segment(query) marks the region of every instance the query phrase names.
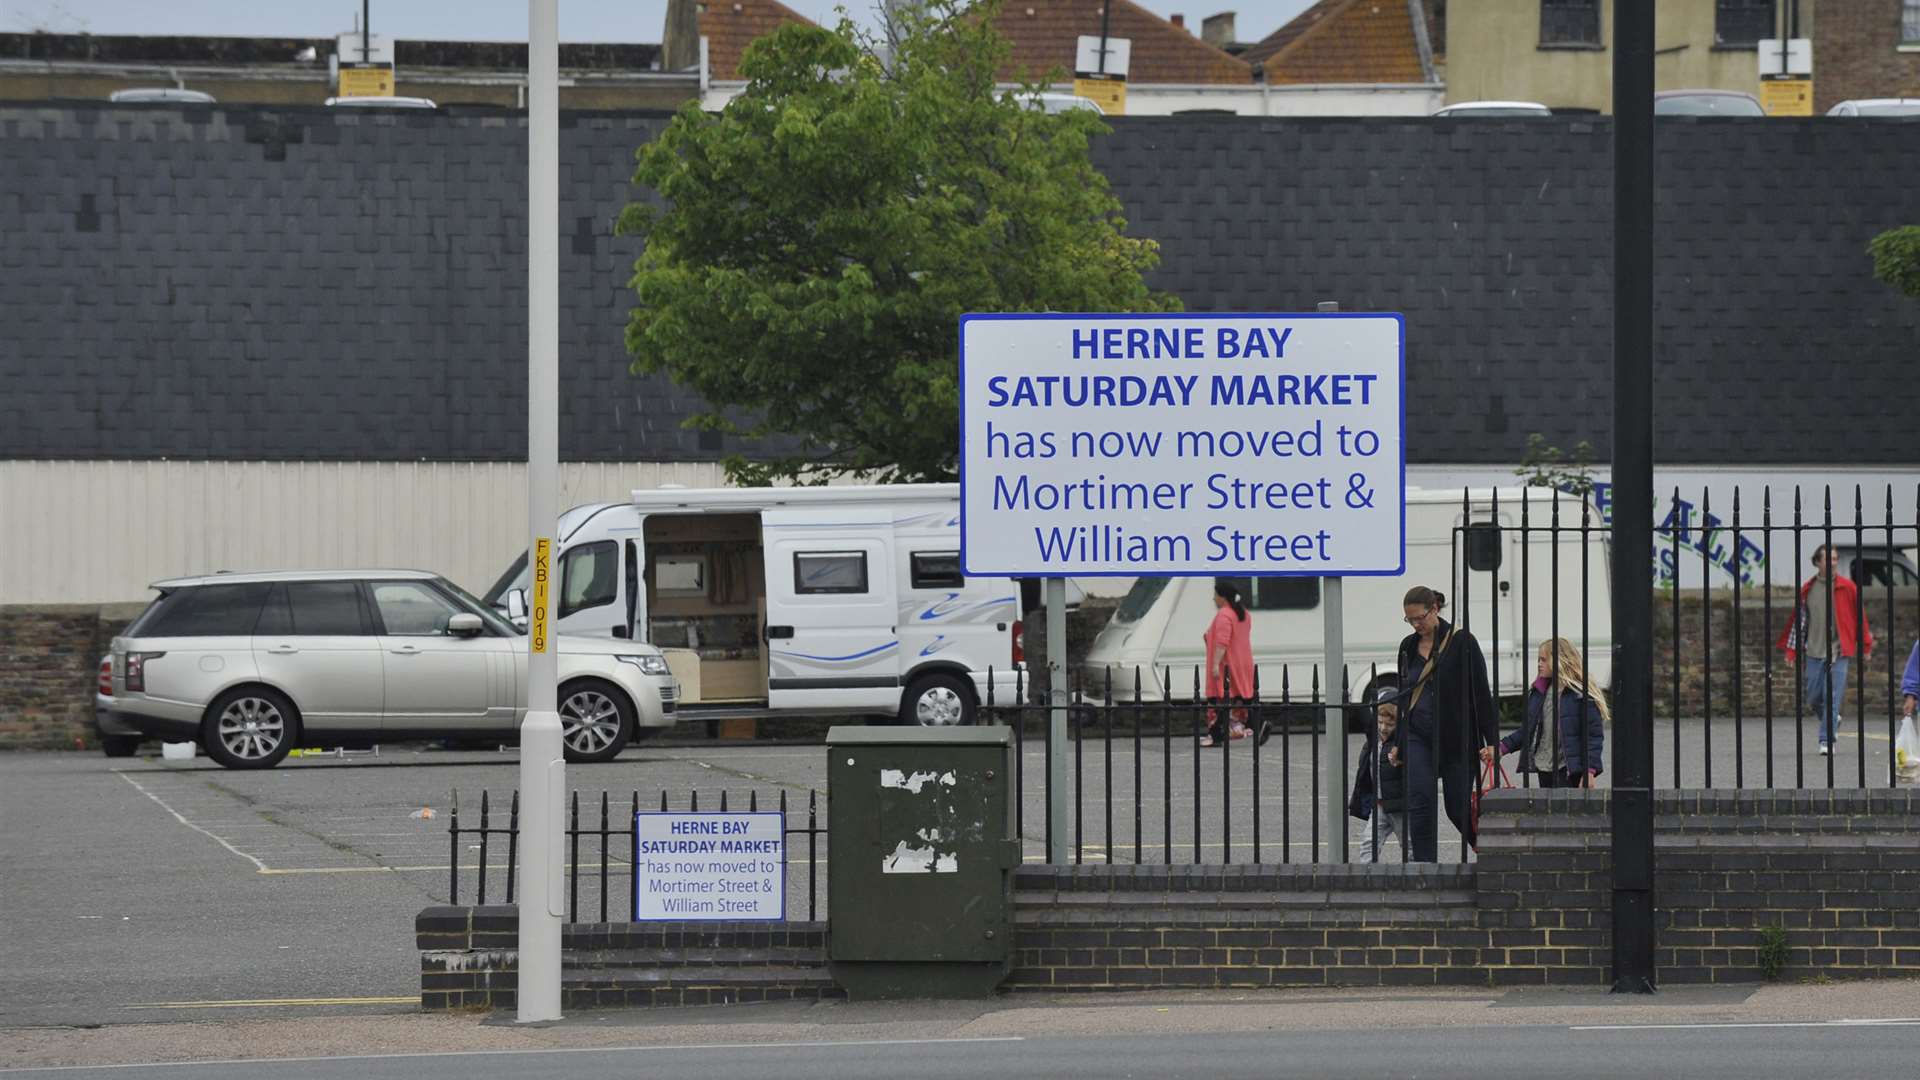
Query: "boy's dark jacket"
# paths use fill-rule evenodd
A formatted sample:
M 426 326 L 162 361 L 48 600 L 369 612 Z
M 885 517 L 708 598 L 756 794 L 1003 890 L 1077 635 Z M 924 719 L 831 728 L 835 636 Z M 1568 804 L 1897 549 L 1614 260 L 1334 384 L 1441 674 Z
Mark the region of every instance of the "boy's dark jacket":
M 1361 753 L 1349 807 L 1350 816 L 1362 820 L 1369 820 L 1375 803 L 1375 768 L 1377 755 L 1379 770 L 1379 789 L 1381 808 L 1388 812 L 1397 812 L 1403 808 L 1405 793 L 1404 767 L 1387 761 L 1381 749 L 1376 730 Z

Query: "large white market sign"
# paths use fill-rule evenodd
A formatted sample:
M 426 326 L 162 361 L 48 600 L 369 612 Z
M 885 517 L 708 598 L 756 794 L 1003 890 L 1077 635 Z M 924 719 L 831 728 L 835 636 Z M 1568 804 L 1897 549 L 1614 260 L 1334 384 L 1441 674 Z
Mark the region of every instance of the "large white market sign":
M 1214 575 L 1330 576 L 1400 574 L 1404 567 L 1404 324 L 1398 314 L 1307 313 L 1146 315 L 967 315 L 961 319 L 962 559 L 966 574 L 1063 576 Z

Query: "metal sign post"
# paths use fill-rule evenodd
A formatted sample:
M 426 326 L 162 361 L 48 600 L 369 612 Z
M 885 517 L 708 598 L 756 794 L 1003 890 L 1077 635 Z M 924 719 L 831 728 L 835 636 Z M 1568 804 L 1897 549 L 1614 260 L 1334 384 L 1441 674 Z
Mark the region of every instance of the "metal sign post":
M 527 699 L 520 741 L 520 871 L 517 1009 L 520 1023 L 561 1018 L 561 924 L 564 911 L 562 813 L 566 784 L 562 731 L 557 711 L 557 652 L 551 633 L 552 534 L 557 520 L 557 402 L 559 213 L 557 0 L 529 0 L 528 116 L 529 136 L 529 209 L 528 498 L 530 581 Z
M 1344 620 L 1343 579 L 1337 575 L 1322 579 L 1323 637 L 1325 656 L 1324 690 L 1326 703 L 1337 706 L 1322 711 L 1325 724 L 1325 780 L 1323 785 L 1328 825 L 1328 861 L 1338 864 L 1348 860 L 1347 810 L 1348 746 L 1345 709 L 1337 707 L 1341 699 L 1344 674 Z M 1319 312 L 1339 312 L 1339 302 L 1323 301 L 1316 306 Z
M 1048 734 L 1047 805 L 1047 857 L 1050 864 L 1059 865 L 1068 861 L 1068 785 L 1067 779 L 1069 698 L 1067 688 L 1066 580 L 1062 577 L 1045 578 L 1046 641 L 1050 704 Z

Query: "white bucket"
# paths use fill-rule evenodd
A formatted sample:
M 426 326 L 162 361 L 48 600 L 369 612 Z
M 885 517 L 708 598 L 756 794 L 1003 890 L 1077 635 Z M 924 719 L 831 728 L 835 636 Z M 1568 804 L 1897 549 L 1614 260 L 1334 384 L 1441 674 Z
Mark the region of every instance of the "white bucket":
M 167 760 L 185 760 L 194 759 L 196 752 L 196 744 L 192 742 L 165 742 L 162 746 L 163 758 Z

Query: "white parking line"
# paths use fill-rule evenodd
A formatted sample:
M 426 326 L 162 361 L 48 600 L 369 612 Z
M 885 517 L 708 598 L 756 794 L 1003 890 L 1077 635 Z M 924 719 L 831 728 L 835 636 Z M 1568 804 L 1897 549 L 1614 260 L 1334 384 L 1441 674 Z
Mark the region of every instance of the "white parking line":
M 1842 1019 L 1817 1021 L 1737 1022 L 1678 1024 L 1591 1025 L 1569 1027 L 1573 1031 L 1624 1031 L 1691 1030 L 1756 1028 L 1799 1028 L 1885 1026 L 1920 1026 L 1920 1018 L 1889 1018 L 1885 1019 Z
M 267 1066 L 300 1063 L 318 1063 L 472 1057 L 514 1057 L 548 1055 L 612 1054 L 642 1052 L 675 1053 L 752 1050 L 794 1050 L 860 1047 L 903 1047 L 1025 1042 L 1024 1036 L 995 1036 L 989 1037 L 853 1040 L 813 1042 L 718 1043 L 691 1045 L 662 1044 L 597 1047 L 566 1047 L 353 1055 L 247 1059 L 224 1059 L 178 1062 L 129 1063 L 92 1066 L 60 1066 L 33 1068 L 0 1068 L 0 1075 L 51 1073 L 92 1070 L 177 1069 L 216 1066 Z
M 245 859 L 253 864 L 260 873 L 268 872 L 269 868 L 259 859 L 239 849 L 222 837 L 189 820 L 156 795 L 126 773 L 116 770 L 115 773 L 170 814 L 183 825 L 212 839 L 232 853 Z

